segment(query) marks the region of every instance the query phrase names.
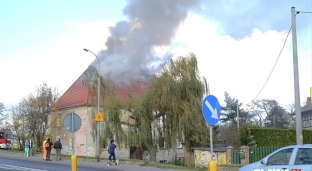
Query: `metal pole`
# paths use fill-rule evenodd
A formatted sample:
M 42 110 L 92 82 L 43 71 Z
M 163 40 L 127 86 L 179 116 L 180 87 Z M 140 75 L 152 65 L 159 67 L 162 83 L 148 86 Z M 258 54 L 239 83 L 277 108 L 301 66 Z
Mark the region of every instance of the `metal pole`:
M 101 125 L 100 122 L 97 122 L 96 140 L 96 152 L 97 162 L 101 161 L 100 160 L 99 154 L 100 152 L 100 125 Z M 91 52 L 96 58 L 98 62 L 99 67 L 98 72 L 98 113 L 100 110 L 100 72 L 101 74 L 100 69 L 100 62 L 96 54 L 93 52 L 87 49 L 82 49 L 87 52 Z
M 239 104 L 237 99 L 237 126 L 239 130 Z
M 75 142 L 74 127 L 74 119 L 73 114 L 75 113 L 71 113 L 71 118 L 72 132 L 72 145 L 73 155 L 75 155 Z
M 211 154 L 210 161 L 213 160 L 213 135 L 212 137 L 213 131 L 213 127 L 214 126 L 210 125 L 210 150 Z
M 97 141 L 96 145 L 97 153 L 97 162 L 101 161 L 100 160 L 99 154 L 100 152 L 100 134 L 99 136 L 100 132 L 100 122 L 97 122 Z M 98 77 L 98 113 L 100 110 L 100 62 L 97 56 L 94 54 L 96 57 L 98 61 L 99 68 Z
M 295 103 L 296 129 L 296 141 L 298 145 L 302 145 L 303 144 L 302 129 L 301 109 L 300 102 L 300 97 L 299 80 L 298 61 L 297 45 L 296 28 L 296 14 L 295 7 L 291 7 L 292 28 L 292 34 L 293 52 L 293 58 L 294 76 L 294 87 Z

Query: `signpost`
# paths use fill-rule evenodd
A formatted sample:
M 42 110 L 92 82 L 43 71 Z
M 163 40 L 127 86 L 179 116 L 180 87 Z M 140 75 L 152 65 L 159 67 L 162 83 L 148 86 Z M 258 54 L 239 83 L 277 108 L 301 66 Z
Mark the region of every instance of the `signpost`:
M 213 159 L 213 140 L 212 136 L 213 132 L 213 126 L 217 124 L 220 118 L 221 108 L 220 110 L 220 105 L 218 100 L 215 96 L 211 95 L 209 95 L 205 97 L 202 103 L 202 110 L 204 118 L 209 125 L 210 127 L 210 150 L 211 156 L 209 164 L 209 170 L 212 171 L 216 171 L 216 164 L 214 160 Z
M 72 171 L 76 171 L 77 169 L 77 161 L 75 153 L 75 132 L 76 132 L 80 129 L 81 125 L 81 118 L 77 114 L 72 112 L 66 115 L 63 121 L 63 126 L 68 132 L 72 132 L 72 146 L 73 152 L 71 158 L 71 169 Z
M 94 120 L 96 121 L 94 122 L 104 122 L 104 118 L 101 112 L 99 111 L 97 115 Z
M 64 127 L 68 132 L 72 132 L 72 144 L 73 154 L 75 154 L 75 145 L 74 147 L 75 141 L 75 135 L 74 133 L 78 131 L 80 129 L 81 125 L 81 118 L 75 113 L 70 113 L 66 115 L 63 121 L 63 125 Z

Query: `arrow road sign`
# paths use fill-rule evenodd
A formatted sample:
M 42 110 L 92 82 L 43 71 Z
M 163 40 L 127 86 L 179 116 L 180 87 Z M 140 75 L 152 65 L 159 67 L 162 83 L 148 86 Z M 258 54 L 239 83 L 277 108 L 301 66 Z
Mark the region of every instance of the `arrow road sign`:
M 218 100 L 215 96 L 211 95 L 209 95 L 205 97 L 202 104 L 202 110 L 204 118 L 209 125 L 216 125 L 218 122 L 220 118 L 221 108 L 220 110 L 220 105 Z

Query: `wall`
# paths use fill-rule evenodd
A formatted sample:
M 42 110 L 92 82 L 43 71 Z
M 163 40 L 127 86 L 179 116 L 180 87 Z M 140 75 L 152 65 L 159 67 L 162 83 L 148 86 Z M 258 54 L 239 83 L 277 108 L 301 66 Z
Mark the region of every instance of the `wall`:
M 211 155 L 210 151 L 200 150 L 194 150 L 195 162 L 195 167 L 208 167 L 208 163 L 210 160 Z M 214 152 L 213 154 L 213 158 L 216 162 L 219 165 L 226 164 L 226 152 Z
M 81 106 L 78 107 L 62 110 L 57 111 L 49 115 L 49 124 L 53 121 L 57 121 L 55 125 L 51 127 L 48 131 L 52 136 L 54 141 L 57 139 L 55 138 L 60 136 L 63 147 L 62 154 L 72 154 L 72 133 L 68 132 L 63 126 L 63 121 L 66 115 L 71 113 L 75 113 L 80 116 L 82 122 L 81 127 L 75 134 L 75 149 L 76 155 L 81 156 L 89 156 L 96 157 L 96 149 L 95 142 L 92 135 L 94 134 L 92 128 L 92 123 L 94 123 L 94 112 L 90 106 Z M 184 156 L 182 148 L 175 151 L 171 150 L 170 151 L 164 150 L 160 150 L 156 155 L 157 161 L 162 160 L 167 160 L 167 162 L 175 161 L 175 159 L 179 160 L 179 158 L 183 160 Z M 130 159 L 130 148 L 121 147 L 116 149 L 116 157 L 121 158 Z M 126 111 L 122 111 L 123 115 L 120 117 L 122 121 L 133 123 L 133 120 L 129 120 L 130 113 Z M 102 150 L 100 156 L 104 158 L 108 158 L 107 148 Z M 143 158 L 149 159 L 149 155 L 143 155 Z M 52 150 L 52 153 L 55 153 L 55 150 Z
M 49 115 L 49 123 L 51 123 L 51 121 L 57 121 L 49 130 L 53 138 L 54 142 L 58 136 L 61 140 L 63 147 L 62 154 L 72 154 L 72 133 L 68 132 L 63 126 L 63 121 L 66 115 L 73 112 L 77 114 L 81 119 L 81 128 L 76 132 L 75 133 L 75 149 L 76 155 L 81 156 L 94 156 L 95 154 L 94 150 L 95 144 L 93 141 L 91 129 L 90 124 L 90 118 L 88 117 L 91 113 L 91 109 L 89 107 L 85 106 L 81 106 L 81 107 L 72 108 L 64 110 L 57 111 Z M 54 150 L 52 150 L 53 154 Z
M 176 149 L 176 151 L 170 150 L 158 150 L 157 154 L 156 155 L 156 160 L 158 161 L 162 160 L 166 160 L 168 162 L 174 162 L 176 159 L 178 162 L 179 158 L 180 158 L 180 159 L 184 157 L 183 152 L 183 150 L 181 149 Z
M 49 123 L 54 120 L 59 122 L 54 125 L 49 131 L 54 138 L 53 141 L 55 141 L 56 137 L 60 137 L 63 147 L 62 154 L 72 154 L 72 133 L 68 132 L 64 127 L 63 129 L 63 123 L 64 117 L 68 114 L 73 112 L 77 114 L 81 119 L 81 127 L 75 134 L 75 149 L 76 155 L 81 156 L 85 156 L 96 157 L 96 147 L 95 142 L 92 135 L 93 135 L 92 124 L 94 121 L 94 115 L 91 115 L 93 111 L 91 107 L 87 106 L 78 107 L 64 110 L 57 111 L 49 115 Z M 128 148 L 122 148 L 124 147 L 118 148 L 117 146 L 116 151 L 116 158 L 129 158 L 130 152 Z M 105 148 L 100 155 L 101 157 L 108 158 L 108 154 Z M 52 153 L 55 153 L 55 150 L 52 150 Z

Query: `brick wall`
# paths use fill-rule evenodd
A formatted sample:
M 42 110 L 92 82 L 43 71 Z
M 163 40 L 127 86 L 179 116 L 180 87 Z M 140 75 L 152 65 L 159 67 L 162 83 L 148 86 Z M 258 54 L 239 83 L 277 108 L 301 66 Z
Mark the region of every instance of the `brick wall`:
M 72 133 L 68 132 L 64 127 L 63 129 L 63 123 L 64 117 L 68 114 L 72 112 L 76 113 L 81 119 L 81 127 L 75 134 L 75 149 L 76 155 L 81 156 L 91 156 L 96 157 L 96 145 L 92 135 L 93 135 L 92 124 L 94 121 L 94 115 L 91 115 L 93 111 L 91 107 L 86 106 L 77 107 L 65 110 L 58 111 L 54 113 L 49 115 L 49 123 L 55 119 L 59 120 L 60 123 L 56 126 L 52 127 L 49 131 L 54 138 L 53 141 L 60 136 L 63 147 L 62 154 L 72 154 Z M 129 148 L 123 148 L 125 147 L 118 148 L 117 146 L 116 153 L 116 158 L 123 158 L 128 159 L 130 154 Z M 104 158 L 108 158 L 107 150 L 103 149 L 100 156 Z M 54 153 L 54 150 L 51 151 Z
M 63 126 L 63 121 L 66 115 L 70 113 L 75 113 L 80 117 L 81 121 L 81 125 L 80 129 L 76 132 L 75 133 L 75 151 L 76 155 L 81 156 L 91 156 L 95 155 L 95 144 L 93 141 L 92 135 L 90 131 L 90 123 L 89 125 L 90 120 L 88 116 L 90 114 L 91 110 L 86 106 L 81 106 L 83 107 L 78 107 L 65 110 L 58 111 L 49 115 L 49 123 L 54 120 L 58 120 L 59 123 L 58 123 L 51 128 L 50 128 L 49 132 L 50 132 L 52 136 L 54 141 L 58 138 L 60 138 L 63 146 L 62 154 L 72 154 L 73 151 L 72 146 L 72 133 L 67 131 Z
M 232 156 L 231 158 L 231 153 L 232 149 L 233 149 L 235 148 L 231 146 L 227 146 L 229 147 L 226 147 L 226 164 L 231 164 Z

